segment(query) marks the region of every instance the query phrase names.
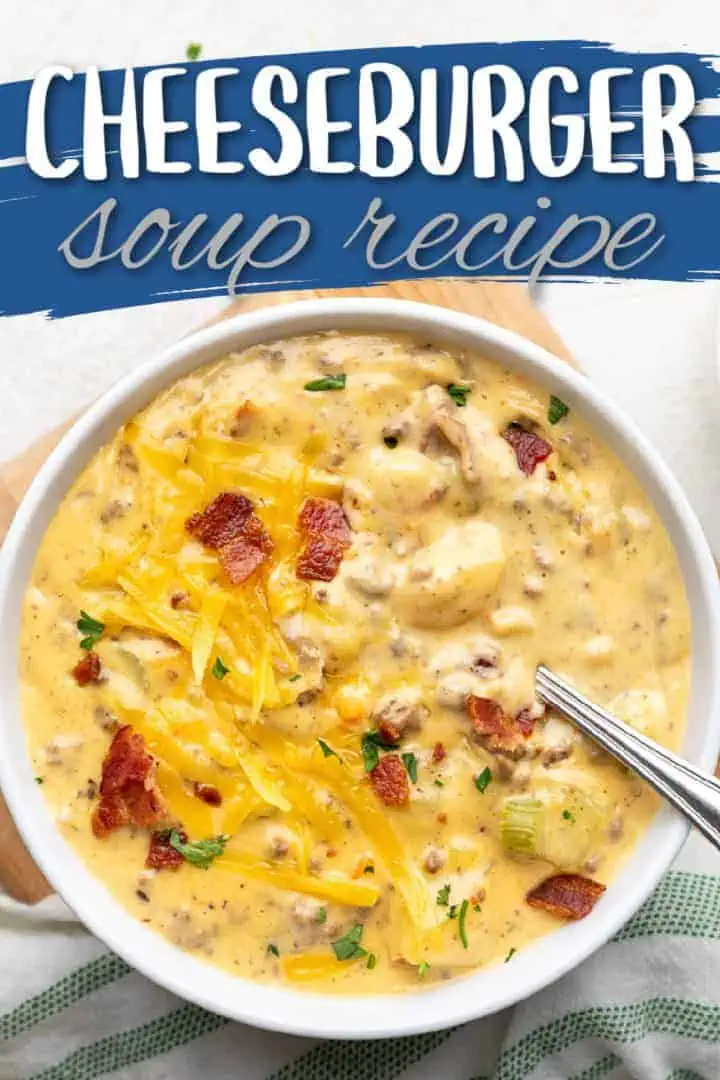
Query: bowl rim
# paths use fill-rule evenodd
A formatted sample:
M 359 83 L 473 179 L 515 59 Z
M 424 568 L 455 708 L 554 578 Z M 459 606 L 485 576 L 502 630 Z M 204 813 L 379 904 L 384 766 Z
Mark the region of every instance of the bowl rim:
M 78 473 L 124 421 L 178 378 L 226 351 L 313 331 L 352 329 L 405 332 L 440 342 L 467 345 L 479 353 L 504 360 L 541 385 L 551 385 L 573 408 L 577 407 L 639 480 L 670 534 L 683 575 L 693 618 L 693 695 L 699 673 L 704 725 L 699 724 L 691 759 L 712 769 L 720 744 L 720 670 L 700 662 L 720 653 L 720 598 L 714 562 L 701 528 L 679 484 L 637 427 L 578 371 L 524 337 L 472 315 L 428 304 L 382 298 L 353 297 L 297 301 L 237 315 L 201 330 L 168 347 L 117 382 L 71 427 L 36 475 L 16 514 L 0 552 L 0 621 L 13 645 L 0 654 L 0 785 L 20 833 L 44 875 L 88 929 L 139 972 L 183 998 L 222 1015 L 266 1029 L 307 1036 L 338 1038 L 374 1038 L 415 1034 L 444 1028 L 500 1011 L 552 983 L 607 942 L 647 898 L 677 854 L 688 833 L 688 824 L 663 807 L 590 918 L 565 926 L 522 949 L 510 966 L 491 966 L 420 992 L 392 995 L 333 995 L 266 985 L 229 974 L 179 949 L 140 923 L 120 905 L 62 837 L 32 776 L 18 700 L 18 628 L 22 597 L 37 548 L 59 502 Z M 697 626 L 704 632 L 698 653 Z M 692 696 L 690 714 L 699 706 Z

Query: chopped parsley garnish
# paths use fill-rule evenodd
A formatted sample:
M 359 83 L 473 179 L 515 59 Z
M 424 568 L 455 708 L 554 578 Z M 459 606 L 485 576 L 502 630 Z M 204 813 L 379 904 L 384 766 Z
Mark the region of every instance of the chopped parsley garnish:
M 440 788 L 444 787 L 444 782 L 438 778 L 437 777 L 434 781 L 435 786 Z
M 375 866 L 369 863 L 365 865 L 363 870 L 363 874 L 375 874 Z
M 436 901 L 439 906 L 447 906 L 449 903 L 449 899 L 451 888 L 450 884 L 446 883 L 437 893 Z
M 474 782 L 475 786 L 480 793 L 484 793 L 492 780 L 492 774 L 490 768 L 486 767 L 475 777 Z
M 552 394 L 550 397 L 547 415 L 548 420 L 551 425 L 555 425 L 569 413 L 569 408 L 562 400 Z
M 326 376 L 310 381 L 304 385 L 304 389 L 311 392 L 328 391 L 335 391 L 344 389 L 346 385 L 346 373 L 338 373 L 340 374 Z
M 397 743 L 384 739 L 381 733 L 376 730 L 365 732 L 362 736 L 361 743 L 365 772 L 371 772 L 379 762 L 379 749 L 392 749 L 397 747 Z
M 393 449 L 397 447 L 399 441 L 396 436 L 388 435 L 390 436 L 385 436 L 383 440 L 386 447 Z
M 567 809 L 562 810 L 562 816 L 564 820 L 574 823 L 576 819 L 573 813 Z
M 184 842 L 177 830 L 170 831 L 169 844 L 182 855 L 184 859 L 193 865 L 203 869 L 208 869 L 216 857 L 223 854 L 229 837 L 221 835 L 203 840 Z
M 220 656 L 217 656 L 211 670 L 213 676 L 220 681 L 224 679 L 231 669 L 227 666 L 226 666 Z
M 367 964 L 366 962 L 367 969 L 372 970 L 374 969 L 377 963 L 377 956 L 373 953 L 369 953 L 367 957 Z
M 466 926 L 466 919 L 469 906 L 468 900 L 464 899 L 460 907 L 458 927 L 458 932 L 461 943 L 465 949 L 469 948 Z
M 414 753 L 408 752 L 401 755 L 402 760 L 412 784 L 417 784 L 417 778 L 418 774 L 417 767 L 417 759 Z
M 320 925 L 324 924 L 327 920 L 327 909 L 324 907 L 319 907 L 316 912 L 315 917 L 315 922 Z
M 446 388 L 449 395 L 458 406 L 463 407 L 467 405 L 467 397 L 471 392 L 472 387 L 451 383 Z
M 516 949 L 513 946 L 508 952 L 504 960 L 504 964 L 505 963 L 509 962 L 516 953 Z
M 77 621 L 76 625 L 78 630 L 84 635 L 80 643 L 81 648 L 88 651 L 92 650 L 102 635 L 105 629 L 105 624 L 89 615 L 86 611 L 81 610 L 80 617 Z
M 480 903 L 478 902 L 474 904 L 474 911 L 478 913 L 482 911 L 482 907 Z
M 195 61 L 199 59 L 202 51 L 202 44 L 195 42 L 190 42 L 186 48 L 186 58 L 190 61 Z
M 458 913 L 458 909 L 457 905 L 450 905 L 448 912 L 448 919 L 455 919 Z
M 36 776 L 35 775 L 34 780 L 36 784 L 41 785 L 44 783 L 44 778 L 41 776 Z
M 430 964 L 426 961 L 421 961 L 417 967 L 417 973 L 420 978 L 423 978 L 426 974 L 430 967 Z
M 276 957 L 281 956 L 278 947 L 273 943 L 268 943 L 266 951 L 267 953 Z
M 339 761 L 340 760 L 339 756 L 335 750 L 331 747 L 323 740 L 318 738 L 317 741 L 320 748 L 324 757 L 327 758 L 331 756 L 337 757 Z
M 288 681 L 292 683 L 293 683 L 301 679 L 301 677 L 302 677 L 300 673 L 296 673 L 291 676 L 290 676 Z
M 368 955 L 366 950 L 360 944 L 364 928 L 362 924 L 356 924 L 342 937 L 331 944 L 337 960 L 343 961 L 362 957 Z

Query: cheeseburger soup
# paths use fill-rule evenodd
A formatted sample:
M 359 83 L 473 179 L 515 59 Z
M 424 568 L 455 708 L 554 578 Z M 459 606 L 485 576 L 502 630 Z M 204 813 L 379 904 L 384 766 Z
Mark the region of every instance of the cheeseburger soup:
M 41 545 L 25 600 L 20 663 L 25 718 L 36 775 L 62 833 L 131 913 L 175 944 L 223 968 L 254 979 L 349 992 L 385 992 L 420 987 L 505 959 L 564 920 L 588 915 L 656 810 L 650 791 L 535 699 L 535 666 L 543 661 L 639 729 L 674 748 L 682 733 L 689 679 L 689 619 L 681 577 L 668 537 L 636 481 L 561 400 L 494 362 L 403 337 L 345 332 L 298 337 L 232 354 L 182 379 L 128 424 L 93 459 L 63 501 Z

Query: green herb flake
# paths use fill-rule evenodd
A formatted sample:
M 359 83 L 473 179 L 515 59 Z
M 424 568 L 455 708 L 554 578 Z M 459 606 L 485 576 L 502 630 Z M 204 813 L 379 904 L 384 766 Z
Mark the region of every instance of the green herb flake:
M 367 957 L 367 961 L 366 965 L 368 970 L 372 970 L 376 967 L 377 961 L 377 956 L 373 953 L 369 953 Z
M 451 383 L 446 388 L 448 394 L 453 400 L 457 406 L 462 407 L 466 406 L 467 402 L 467 397 L 471 392 L 472 387 Z
M 415 753 L 408 752 L 401 755 L 402 760 L 410 780 L 413 784 L 417 783 L 418 772 L 417 759 Z
M 456 918 L 458 913 L 458 909 L 457 905 L 450 905 L 448 912 L 448 919 L 452 920 Z
M 569 407 L 558 397 L 551 395 L 550 397 L 547 415 L 548 420 L 551 425 L 555 425 L 569 413 Z
M 449 899 L 451 888 L 450 884 L 446 883 L 437 893 L 436 901 L 439 906 L 447 906 L 449 903 Z
M 367 864 L 363 870 L 363 874 L 375 874 L 375 867 L 371 864 Z
M 190 42 L 186 48 L 186 58 L 190 61 L 197 61 L 202 53 L 202 44 L 195 42 Z
M 504 960 L 504 963 L 508 963 L 516 953 L 517 951 L 513 946 L 508 952 Z
M 437 778 L 434 781 L 434 786 L 439 787 L 437 788 L 442 788 L 444 787 L 444 783 L 441 779 Z
M 417 966 L 417 973 L 420 978 L 424 978 L 430 968 L 430 964 L 426 961 L 421 961 Z
M 84 635 L 80 643 L 81 648 L 88 651 L 92 650 L 99 640 L 105 629 L 105 624 L 89 615 L 86 611 L 81 610 L 80 617 L 77 621 L 76 625 L 78 630 Z
M 326 742 L 322 739 L 317 738 L 317 742 L 321 750 L 324 757 L 326 758 L 333 756 L 340 760 L 340 758 L 336 751 Z
M 480 793 L 484 793 L 492 780 L 492 774 L 489 767 L 485 767 L 474 779 L 474 783 L 476 788 Z
M 170 845 L 181 854 L 186 861 L 199 868 L 208 869 L 216 857 L 223 854 L 229 837 L 224 835 L 197 841 L 183 841 L 179 833 L 174 829 L 170 832 L 169 841 Z
M 474 911 L 478 913 L 482 912 L 482 907 L 480 902 L 474 904 Z
M 34 778 L 34 782 L 38 785 L 42 785 L 44 782 L 44 778 L 41 776 L 35 776 Z
M 222 681 L 230 671 L 230 669 L 223 661 L 220 656 L 217 656 L 211 670 L 212 675 L 218 680 Z
M 291 683 L 293 683 L 301 679 L 301 677 L 302 677 L 300 673 L 296 673 L 291 676 L 290 677 L 288 681 Z
M 280 954 L 278 947 L 273 943 L 269 943 L 266 950 L 267 954 L 271 955 L 277 958 Z
M 363 932 L 363 924 L 356 924 L 342 937 L 336 941 L 331 943 L 336 957 L 339 961 L 344 961 L 362 957 L 368 955 L 366 950 L 360 944 Z
M 326 923 L 327 919 L 327 909 L 324 907 L 319 907 L 315 914 L 315 922 L 319 925 Z
M 397 448 L 399 440 L 396 436 L 388 435 L 390 436 L 385 436 L 383 440 L 386 447 L 390 449 Z
M 562 817 L 563 819 L 572 823 L 575 823 L 575 817 L 573 813 L 567 809 L 562 810 Z
M 311 381 L 304 385 L 304 389 L 311 392 L 330 391 L 334 391 L 343 390 L 346 385 L 346 373 L 338 373 L 340 374 L 322 377 Z
M 375 730 L 363 733 L 361 740 L 361 744 L 364 766 L 366 772 L 371 772 L 374 767 L 378 764 L 380 749 L 393 749 L 397 747 L 397 743 L 384 739 L 379 731 Z
M 466 926 L 466 920 L 469 907 L 469 901 L 464 899 L 460 907 L 458 926 L 458 931 L 459 937 L 464 949 L 468 949 L 469 945 Z

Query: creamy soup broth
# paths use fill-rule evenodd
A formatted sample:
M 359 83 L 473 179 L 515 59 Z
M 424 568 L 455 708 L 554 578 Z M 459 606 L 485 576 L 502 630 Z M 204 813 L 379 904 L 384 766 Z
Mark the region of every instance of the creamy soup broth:
M 254 979 L 349 992 L 402 992 L 503 960 L 562 923 L 563 902 L 534 906 L 527 896 L 558 874 L 608 886 L 657 809 L 651 792 L 535 699 L 534 671 L 543 661 L 646 734 L 673 748 L 682 736 L 689 681 L 689 618 L 680 572 L 667 534 L 633 476 L 560 400 L 495 362 L 395 335 L 321 333 L 234 353 L 180 380 L 121 430 L 94 458 L 66 495 L 41 545 L 25 597 L 20 660 L 23 708 L 34 769 L 61 833 L 129 911 L 172 942 L 223 968 Z

